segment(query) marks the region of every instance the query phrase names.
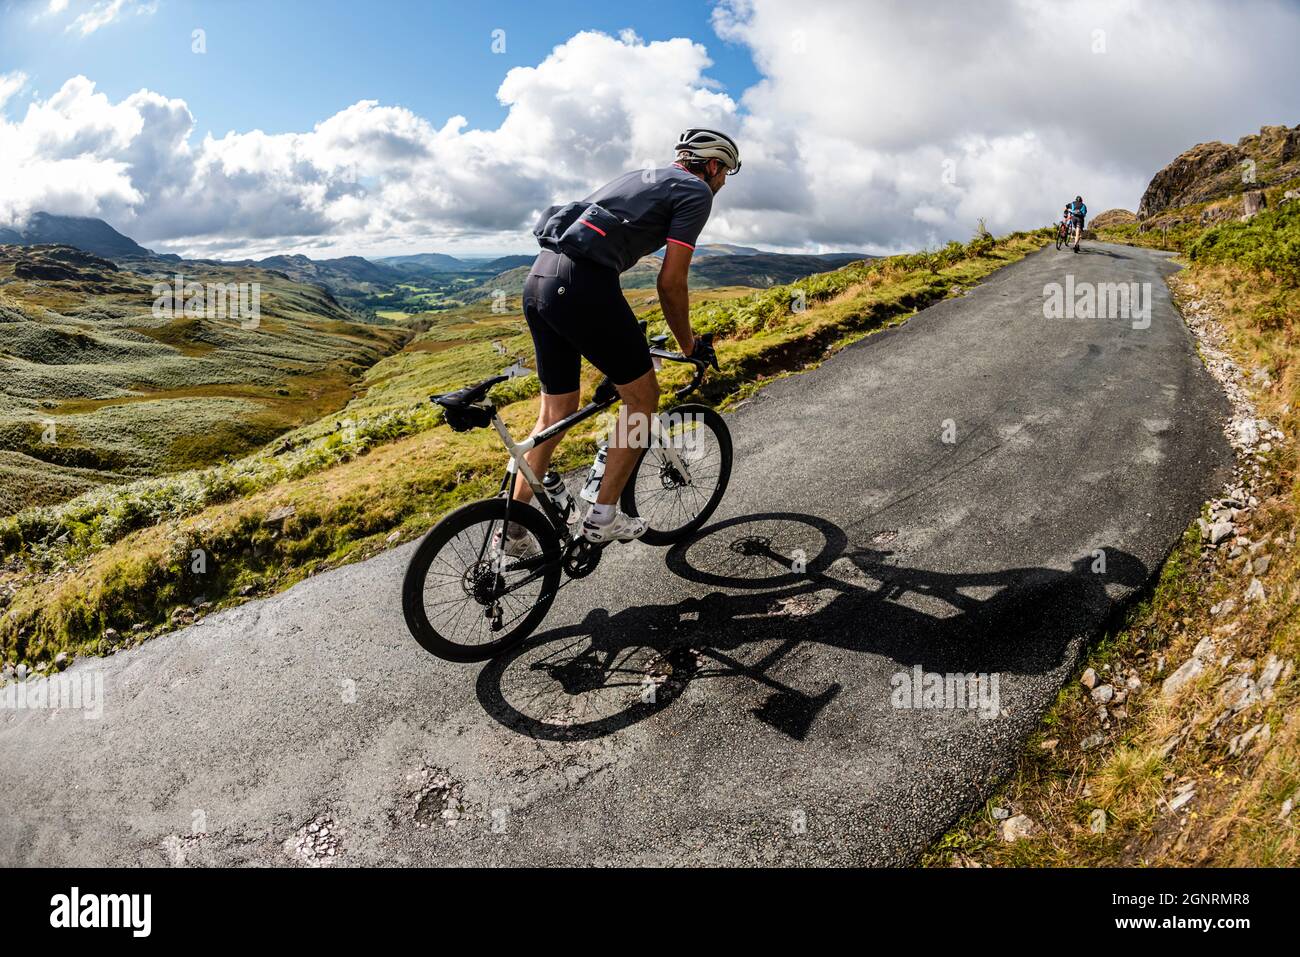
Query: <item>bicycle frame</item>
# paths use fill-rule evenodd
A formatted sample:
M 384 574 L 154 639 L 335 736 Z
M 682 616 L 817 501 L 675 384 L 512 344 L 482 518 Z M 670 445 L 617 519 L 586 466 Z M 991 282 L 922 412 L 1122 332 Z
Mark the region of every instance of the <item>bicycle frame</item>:
M 508 528 L 510 507 L 514 503 L 513 490 L 516 475 L 521 473 L 534 494 L 534 499 L 562 539 L 568 535 L 568 526 L 538 477 L 528 464 L 525 455 L 537 446 L 561 435 L 575 425 L 614 405 L 620 398 L 609 378 L 603 378 L 596 388 L 592 401 L 570 415 L 521 442 L 516 442 L 494 407 L 491 422 L 511 457 L 500 489 L 506 496 L 507 503 L 504 529 Z M 675 469 L 690 483 L 689 469 L 666 436 L 660 412 L 650 417 L 651 447 L 661 447 Z M 650 348 L 651 356 L 678 362 L 693 362 L 688 357 L 662 349 Z M 696 374 L 691 383 L 676 393 L 680 396 L 696 387 L 703 375 L 703 367 L 697 362 Z M 505 556 L 503 548 L 498 558 L 498 573 L 504 569 Z

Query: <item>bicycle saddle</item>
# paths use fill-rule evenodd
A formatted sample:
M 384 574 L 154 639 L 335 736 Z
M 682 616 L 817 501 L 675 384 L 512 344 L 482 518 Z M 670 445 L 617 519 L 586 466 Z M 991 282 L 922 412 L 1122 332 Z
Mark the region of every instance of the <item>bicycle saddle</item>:
M 459 408 L 480 402 L 494 385 L 507 380 L 510 376 L 502 375 L 497 375 L 472 386 L 468 386 L 456 391 L 430 397 L 432 401 L 444 407 Z

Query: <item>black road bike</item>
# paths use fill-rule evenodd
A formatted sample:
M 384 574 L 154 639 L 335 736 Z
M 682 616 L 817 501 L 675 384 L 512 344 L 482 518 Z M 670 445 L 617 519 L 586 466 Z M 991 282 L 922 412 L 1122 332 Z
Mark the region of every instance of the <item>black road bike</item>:
M 1080 244 L 1083 228 L 1071 219 L 1066 219 L 1058 224 L 1055 240 L 1055 247 L 1058 251 L 1064 246 L 1073 246 L 1073 251 L 1077 254 L 1080 250 Z M 1073 232 L 1073 243 L 1071 243 L 1071 236 Z
M 412 635 L 428 652 L 455 662 L 487 661 L 523 641 L 545 618 L 564 577 L 584 578 L 596 568 L 605 545 L 588 542 L 577 533 L 576 504 L 552 473 L 539 480 L 524 457 L 529 450 L 617 403 L 619 393 L 607 378 L 600 381 L 589 404 L 535 436 L 515 443 L 489 397 L 490 388 L 509 377 L 501 374 L 452 393 L 433 396 L 454 432 L 493 426 L 511 456 L 497 496 L 461 506 L 443 518 L 422 540 L 408 564 L 403 586 L 403 612 Z M 697 531 L 716 509 L 728 485 L 732 464 L 732 441 L 723 417 L 705 405 L 687 402 L 651 417 L 648 440 L 620 498 L 622 512 L 645 519 L 649 528 L 640 540 L 651 545 L 672 545 Z M 719 368 L 710 335 L 703 335 L 692 357 L 665 350 L 666 336 L 651 338 L 651 356 L 658 359 L 694 365 L 693 379 L 675 394 L 680 398 L 699 387 L 709 366 Z M 531 505 L 511 497 L 517 472 L 522 474 L 535 495 Z M 589 474 L 587 489 L 596 489 L 603 469 L 603 448 Z
M 1055 238 L 1055 248 L 1059 251 L 1068 241 L 1068 224 L 1064 221 L 1057 223 L 1057 228 Z

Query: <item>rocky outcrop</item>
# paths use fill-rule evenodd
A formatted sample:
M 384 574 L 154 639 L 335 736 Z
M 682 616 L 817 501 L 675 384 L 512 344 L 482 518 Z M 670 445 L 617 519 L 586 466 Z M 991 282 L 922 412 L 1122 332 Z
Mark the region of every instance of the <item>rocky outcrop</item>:
M 1154 176 L 1143 195 L 1137 213 L 1138 219 L 1147 220 L 1180 207 L 1224 199 L 1300 177 L 1300 125 L 1295 127 L 1265 126 L 1258 133 L 1242 137 L 1235 146 L 1219 142 L 1199 144 L 1186 151 Z M 1248 213 L 1246 209 L 1238 208 L 1217 218 Z
M 1235 147 L 1219 142 L 1199 144 L 1183 153 L 1154 176 L 1143 195 L 1136 215 L 1141 219 L 1147 219 L 1168 209 L 1212 199 L 1221 194 L 1229 176 L 1241 184 L 1240 165 L 1247 156 Z
M 1134 213 L 1124 209 L 1116 208 L 1099 213 L 1091 219 L 1090 225 L 1094 228 L 1103 228 L 1108 226 L 1127 225 L 1137 223 L 1139 219 Z

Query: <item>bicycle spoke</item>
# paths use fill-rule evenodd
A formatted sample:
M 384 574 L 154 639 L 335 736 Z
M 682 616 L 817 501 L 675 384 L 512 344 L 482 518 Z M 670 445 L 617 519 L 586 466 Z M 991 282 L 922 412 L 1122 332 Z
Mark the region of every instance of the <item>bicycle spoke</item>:
M 451 537 L 431 560 L 424 586 L 422 603 L 431 626 L 448 641 L 464 645 L 484 644 L 498 639 L 503 632 L 530 613 L 544 589 L 545 564 L 539 561 L 543 544 L 531 532 L 527 539 L 538 554 L 520 559 L 507 557 L 508 564 L 498 573 L 491 545 L 494 533 L 501 523 L 494 521 L 468 527 Z M 498 627 L 493 630 L 488 595 L 501 613 Z M 487 587 L 485 593 L 476 596 L 476 590 Z

